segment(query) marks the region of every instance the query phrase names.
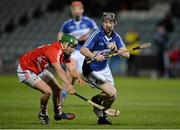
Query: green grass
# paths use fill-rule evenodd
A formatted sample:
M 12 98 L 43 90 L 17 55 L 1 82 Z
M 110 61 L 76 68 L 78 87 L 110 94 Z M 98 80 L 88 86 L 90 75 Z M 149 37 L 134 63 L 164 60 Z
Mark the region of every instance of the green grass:
M 52 102 L 50 99 L 49 106 L 49 113 L 51 121 L 51 126 L 44 126 L 40 124 L 37 115 L 39 111 L 39 103 L 40 93 L 24 85 L 18 84 L 17 76 L 0 76 L 0 128 L 13 128 L 17 129 L 22 128 L 35 129 L 57 129 L 55 128 L 62 129 L 114 129 L 135 128 L 139 129 L 156 128 L 162 129 L 175 128 L 180 128 L 180 80 L 166 80 L 168 79 L 153 80 L 146 78 L 125 78 L 117 77 L 115 78 L 116 86 L 118 90 L 118 97 L 112 107 L 120 109 L 121 113 L 120 117 L 110 117 L 111 121 L 113 122 L 113 126 L 102 126 L 96 125 L 96 117 L 92 111 L 92 107 L 87 103 L 74 96 L 68 96 L 66 100 L 65 99 L 64 110 L 66 112 L 72 112 L 76 114 L 76 119 L 69 121 L 64 120 L 57 122 L 53 120 Z M 94 95 L 100 91 L 86 87 L 76 87 L 76 91 L 82 95 L 87 96 L 85 97 L 90 98 Z

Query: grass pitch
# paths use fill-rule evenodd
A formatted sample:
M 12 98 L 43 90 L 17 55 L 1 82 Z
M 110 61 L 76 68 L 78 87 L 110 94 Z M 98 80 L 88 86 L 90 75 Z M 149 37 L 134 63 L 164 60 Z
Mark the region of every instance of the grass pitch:
M 113 124 L 112 126 L 102 126 L 96 125 L 96 117 L 92 111 L 92 106 L 76 97 L 77 96 L 68 96 L 64 104 L 64 112 L 72 112 L 76 114 L 76 118 L 72 121 L 64 120 L 56 122 L 53 118 L 52 101 L 49 102 L 49 114 L 51 121 L 51 126 L 45 126 L 41 125 L 37 117 L 39 110 L 39 104 L 40 92 L 34 90 L 24 85 L 18 84 L 17 76 L 0 76 L 0 128 L 27 129 L 81 129 L 123 129 L 127 128 L 130 129 L 134 128 L 139 129 L 161 128 L 166 129 L 180 128 L 180 79 L 173 80 L 165 79 L 153 80 L 146 78 L 125 78 L 117 77 L 115 78 L 116 86 L 118 90 L 118 97 L 114 104 L 113 103 L 113 108 L 117 108 L 120 109 L 121 113 L 120 117 L 110 117 Z M 82 95 L 90 99 L 94 95 L 100 91 L 96 89 L 92 89 L 88 87 L 80 87 L 76 86 L 76 91 Z

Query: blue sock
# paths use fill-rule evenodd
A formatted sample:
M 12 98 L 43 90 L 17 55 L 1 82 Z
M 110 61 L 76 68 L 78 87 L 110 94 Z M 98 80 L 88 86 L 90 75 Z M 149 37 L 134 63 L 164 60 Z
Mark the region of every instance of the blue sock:
M 62 101 L 64 101 L 68 94 L 67 92 L 63 90 L 61 94 Z

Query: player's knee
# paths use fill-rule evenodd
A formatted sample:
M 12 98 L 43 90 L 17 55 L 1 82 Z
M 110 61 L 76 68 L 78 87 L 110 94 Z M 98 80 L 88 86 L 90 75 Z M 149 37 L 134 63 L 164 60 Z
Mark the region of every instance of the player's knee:
M 47 97 L 51 97 L 50 96 L 52 92 L 52 90 L 50 89 L 46 89 L 44 92 L 44 93 Z
M 60 93 L 61 89 L 60 90 L 61 86 L 57 83 L 55 83 L 57 82 L 52 80 L 47 84 L 50 86 L 51 90 L 54 94 L 56 94 Z M 50 91 L 49 89 L 48 91 Z
M 115 94 L 114 96 L 109 97 L 108 100 L 110 101 L 114 101 L 116 98 Z
M 117 94 L 116 90 L 111 90 L 113 91 L 109 91 L 108 94 L 109 98 L 114 99 L 116 99 L 117 95 Z
M 115 90 L 112 95 L 111 98 L 116 99 L 117 95 L 117 91 Z
M 116 98 L 116 93 L 115 92 L 111 92 L 109 95 L 110 98 Z

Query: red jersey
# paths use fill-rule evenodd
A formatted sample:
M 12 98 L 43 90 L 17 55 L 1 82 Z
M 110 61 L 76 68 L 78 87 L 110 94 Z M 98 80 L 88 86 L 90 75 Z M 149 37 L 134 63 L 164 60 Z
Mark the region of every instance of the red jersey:
M 64 56 L 64 50 L 61 43 L 57 42 L 55 42 L 51 44 L 46 44 L 28 52 L 21 56 L 19 62 L 20 60 L 20 65 L 23 70 L 25 70 L 27 69 L 32 71 L 37 74 L 41 73 L 44 69 L 50 67 L 48 66 L 54 63 L 58 63 L 60 64 L 70 62 L 70 59 L 65 59 Z

